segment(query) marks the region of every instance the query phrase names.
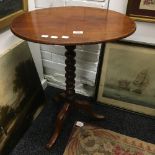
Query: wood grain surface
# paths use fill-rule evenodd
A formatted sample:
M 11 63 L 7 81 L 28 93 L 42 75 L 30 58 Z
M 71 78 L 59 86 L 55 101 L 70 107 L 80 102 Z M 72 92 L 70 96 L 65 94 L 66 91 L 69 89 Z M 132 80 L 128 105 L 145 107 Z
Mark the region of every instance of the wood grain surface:
M 114 11 L 95 8 L 85 7 L 54 7 L 52 8 L 42 9 L 29 12 L 22 15 L 18 17 L 12 22 L 11 27 L 12 32 L 19 37 L 25 40 L 40 43 L 46 44 L 65 45 L 90 44 L 104 42 L 121 39 L 130 35 L 135 31 L 136 27 L 134 21 L 128 17 L 120 13 Z M 45 34 L 48 37 L 44 37 Z M 53 38 L 50 37 L 53 36 Z

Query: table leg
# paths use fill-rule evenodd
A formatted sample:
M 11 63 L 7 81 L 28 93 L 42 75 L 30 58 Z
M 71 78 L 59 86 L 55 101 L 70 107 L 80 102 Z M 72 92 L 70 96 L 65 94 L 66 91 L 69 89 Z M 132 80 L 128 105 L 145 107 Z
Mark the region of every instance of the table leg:
M 87 101 L 83 100 L 84 101 L 80 100 L 76 100 L 74 103 L 74 107 L 85 111 L 88 113 L 93 117 L 97 119 L 104 119 L 104 116 L 96 113 L 92 108 L 91 104 Z
M 66 87 L 65 94 L 61 94 L 54 99 L 59 101 L 62 100 L 65 102 L 66 99 L 67 103 L 65 103 L 63 107 L 59 113 L 56 120 L 56 123 L 54 132 L 47 145 L 46 146 L 47 149 L 49 149 L 53 146 L 57 139 L 60 134 L 64 120 L 69 110 L 69 108 L 71 104 L 71 99 L 72 101 L 75 94 L 75 68 L 75 62 L 76 64 L 75 58 L 76 54 L 74 50 L 77 47 L 75 46 L 66 46 L 66 50 L 67 50 L 65 53 L 66 58 L 65 62 L 66 66 L 65 69 L 66 73 L 65 75 L 66 79 L 65 84 L 66 82 Z M 68 103 L 69 101 L 70 103 L 70 104 Z
M 50 149 L 56 141 L 62 129 L 62 127 L 64 120 L 65 119 L 67 114 L 69 110 L 69 106 L 71 106 L 67 103 L 65 103 L 63 107 L 60 112 L 59 112 L 57 116 L 55 129 L 53 134 L 48 143 L 46 146 L 47 149 Z

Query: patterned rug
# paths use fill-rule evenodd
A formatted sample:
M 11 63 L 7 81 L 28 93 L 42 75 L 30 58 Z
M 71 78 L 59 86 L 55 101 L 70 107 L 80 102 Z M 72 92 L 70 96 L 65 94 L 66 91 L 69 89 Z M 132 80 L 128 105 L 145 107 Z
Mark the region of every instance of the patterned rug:
M 133 138 L 108 130 L 80 122 L 76 122 L 75 127 L 74 125 L 73 130 L 68 143 L 65 150 L 64 155 L 155 155 L 155 144 L 151 144 L 140 140 L 135 138 Z

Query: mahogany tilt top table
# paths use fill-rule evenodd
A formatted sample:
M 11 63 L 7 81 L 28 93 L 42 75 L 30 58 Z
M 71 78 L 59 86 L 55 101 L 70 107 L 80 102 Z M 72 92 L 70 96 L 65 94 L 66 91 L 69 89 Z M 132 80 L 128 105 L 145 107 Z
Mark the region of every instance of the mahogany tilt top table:
M 60 99 L 64 102 L 64 105 L 57 117 L 55 130 L 52 137 L 47 145 L 47 148 L 51 148 L 54 143 L 59 135 L 62 128 L 62 124 L 69 110 L 73 107 L 81 108 L 85 110 L 97 118 L 103 118 L 103 116 L 96 114 L 91 108 L 90 104 L 85 101 L 76 100 L 75 95 L 75 63 L 75 59 L 74 59 L 76 55 L 75 51 L 76 45 L 101 43 L 121 39 L 130 35 L 135 31 L 136 27 L 134 21 L 128 17 L 120 13 L 113 11 L 95 8 L 85 7 L 54 7 L 52 8 L 42 9 L 26 13 L 18 17 L 12 22 L 11 27 L 11 31 L 17 36 L 25 40 L 34 42 L 38 43 L 54 45 L 61 45 L 65 46 L 66 50 L 65 56 L 66 56 L 65 66 L 66 74 L 65 73 L 66 81 L 66 88 L 65 93 L 60 95 Z

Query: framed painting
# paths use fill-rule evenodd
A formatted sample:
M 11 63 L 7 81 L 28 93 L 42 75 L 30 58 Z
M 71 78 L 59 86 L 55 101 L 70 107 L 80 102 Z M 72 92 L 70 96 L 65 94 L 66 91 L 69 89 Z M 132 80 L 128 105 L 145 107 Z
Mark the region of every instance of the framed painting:
M 7 26 L 11 23 L 14 18 L 28 10 L 28 0 L 0 0 L 0 29 L 1 29 Z
M 141 113 L 152 116 L 155 116 L 155 68 L 154 70 L 155 64 L 155 48 L 149 46 L 149 47 L 141 45 L 134 44 L 128 43 L 107 43 L 105 49 L 104 59 L 102 69 L 99 87 L 97 101 L 108 104 L 133 111 Z
M 1 52 L 0 57 L 0 113 L 0 155 L 8 155 L 11 150 L 17 143 L 23 134 L 25 130 L 29 127 L 32 121 L 37 114 L 36 112 L 44 105 L 45 101 L 43 89 L 41 85 L 40 81 L 28 44 L 26 41 L 19 41 L 9 48 L 11 49 Z
M 155 0 L 135 0 L 137 1 L 133 0 L 128 0 L 128 3 L 127 10 L 126 14 L 130 16 L 136 20 L 150 22 L 155 22 Z

